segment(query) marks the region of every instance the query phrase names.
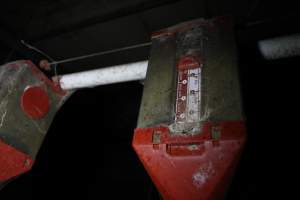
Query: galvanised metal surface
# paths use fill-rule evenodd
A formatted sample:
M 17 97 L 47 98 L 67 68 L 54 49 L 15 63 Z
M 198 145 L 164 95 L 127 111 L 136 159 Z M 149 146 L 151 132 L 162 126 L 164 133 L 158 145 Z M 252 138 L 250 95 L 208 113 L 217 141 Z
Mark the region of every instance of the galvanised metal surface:
M 181 24 L 155 33 L 152 38 L 153 42 L 145 84 L 137 129 L 134 131 L 133 146 L 142 163 L 164 199 L 188 200 L 211 199 L 223 199 L 228 187 L 236 165 L 241 154 L 246 138 L 246 130 L 242 110 L 233 28 L 230 18 L 220 17 L 210 20 L 199 19 Z
M 144 86 L 144 91 L 142 99 L 138 121 L 138 127 L 147 127 L 152 125 L 165 123 L 166 124 L 170 124 L 174 117 L 174 109 L 175 104 L 171 103 L 176 99 L 176 90 L 174 87 L 176 84 L 176 72 L 174 71 L 174 67 L 176 63 L 176 41 L 172 38 L 164 38 L 162 42 L 156 39 L 152 40 L 152 45 L 151 49 L 149 62 Z
M 201 90 L 201 121 L 214 120 L 239 120 L 243 118 L 240 89 L 237 66 L 236 48 L 234 40 L 234 34 L 232 28 L 232 22 L 222 18 L 204 21 L 202 19 L 189 22 L 183 26 L 183 24 L 155 33 L 153 37 L 148 69 L 144 87 L 144 92 L 141 105 L 138 123 L 138 128 L 149 127 L 158 124 L 172 125 L 175 115 L 176 81 L 176 64 L 182 56 L 195 52 L 202 63 Z M 193 24 L 201 24 L 191 29 L 185 27 L 193 27 Z
M 6 64 L 0 67 L 0 182 L 11 178 L 30 169 L 56 112 L 70 94 L 62 90 L 45 76 L 34 64 L 29 61 L 18 61 Z

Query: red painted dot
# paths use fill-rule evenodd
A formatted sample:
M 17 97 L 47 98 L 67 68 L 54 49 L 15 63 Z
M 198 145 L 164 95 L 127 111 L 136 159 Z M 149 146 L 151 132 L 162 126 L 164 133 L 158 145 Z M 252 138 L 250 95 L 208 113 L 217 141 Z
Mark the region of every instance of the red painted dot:
M 49 109 L 49 98 L 47 93 L 42 87 L 36 86 L 32 86 L 30 87 L 25 89 L 25 90 L 22 95 L 21 100 L 21 107 L 23 111 L 27 114 L 27 116 L 33 119 L 40 119 L 42 118 L 48 113 Z

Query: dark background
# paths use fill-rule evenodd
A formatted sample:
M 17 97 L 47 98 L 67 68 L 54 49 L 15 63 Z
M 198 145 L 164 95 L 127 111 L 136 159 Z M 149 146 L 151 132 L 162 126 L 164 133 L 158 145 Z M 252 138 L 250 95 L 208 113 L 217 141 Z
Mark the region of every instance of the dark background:
M 23 1 L 11 0 L 1 2 L 0 23 L 0 53 L 1 63 L 22 59 L 30 59 L 37 63 L 45 56 L 22 45 L 21 39 L 41 50 L 56 60 L 148 42 L 152 31 L 167 27 L 183 21 L 201 17 L 209 18 L 220 15 L 230 15 L 234 17 L 236 37 L 238 48 L 240 73 L 244 103 L 244 108 L 247 119 L 248 135 L 248 143 L 228 193 L 227 199 L 269 199 L 273 197 L 285 199 L 290 199 L 298 180 L 294 168 L 298 156 L 291 154 L 297 152 L 297 145 L 292 144 L 298 135 L 297 122 L 291 122 L 297 118 L 297 102 L 295 97 L 298 92 L 299 81 L 297 70 L 300 63 L 299 57 L 268 61 L 264 60 L 257 49 L 257 40 L 300 32 L 298 6 L 292 1 L 229 0 L 225 1 L 211 0 L 127 0 L 85 0 L 31 0 Z M 7 185 L 0 193 L 0 199 L 51 199 L 62 198 L 69 199 L 78 197 L 82 199 L 159 199 L 156 190 L 131 147 L 131 142 L 136 122 L 143 86 L 138 82 L 129 82 L 76 91 L 57 114 L 41 149 L 33 169 Z M 147 59 L 149 55 L 149 47 L 121 52 L 81 61 L 59 65 L 57 69 L 59 74 L 68 73 Z

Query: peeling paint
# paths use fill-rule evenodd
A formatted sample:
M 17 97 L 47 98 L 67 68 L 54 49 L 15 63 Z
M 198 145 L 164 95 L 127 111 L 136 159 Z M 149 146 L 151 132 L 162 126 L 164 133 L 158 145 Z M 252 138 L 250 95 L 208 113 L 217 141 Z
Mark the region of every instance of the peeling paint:
M 193 145 L 188 145 L 187 148 L 191 151 L 200 149 L 199 148 L 199 146 L 195 144 L 191 144 Z
M 2 127 L 7 113 L 7 107 L 6 109 L 8 102 L 8 100 L 4 99 L 0 104 L 0 117 L 1 115 L 0 127 Z
M 2 115 L 0 123 L 0 129 L 3 125 L 3 123 L 5 119 L 7 112 L 7 111 L 6 109 Z
M 216 172 L 214 168 L 212 163 L 210 161 L 207 165 L 200 167 L 200 169 L 195 173 L 194 173 L 192 177 L 194 186 L 196 186 L 198 188 L 202 187 L 208 180 L 211 176 L 215 175 Z

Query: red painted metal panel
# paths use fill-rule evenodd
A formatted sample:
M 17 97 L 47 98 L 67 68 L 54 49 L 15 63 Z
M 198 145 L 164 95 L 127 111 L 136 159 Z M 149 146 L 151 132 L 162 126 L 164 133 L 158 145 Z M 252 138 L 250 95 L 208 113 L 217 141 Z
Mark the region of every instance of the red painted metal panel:
M 166 127 L 144 128 L 137 128 L 134 135 L 133 146 L 147 171 L 163 197 L 168 200 L 180 200 L 187 199 L 191 200 L 212 199 L 220 199 L 224 197 L 226 189 L 228 186 L 246 139 L 245 126 L 243 121 L 229 121 L 225 122 L 207 122 L 203 125 L 201 134 L 191 136 L 177 135 L 171 135 Z
M 26 172 L 26 171 L 30 170 L 33 164 L 33 160 L 27 155 L 19 151 L 11 146 L 6 144 L 0 140 L 0 182 L 5 181 L 11 178 L 19 175 Z

